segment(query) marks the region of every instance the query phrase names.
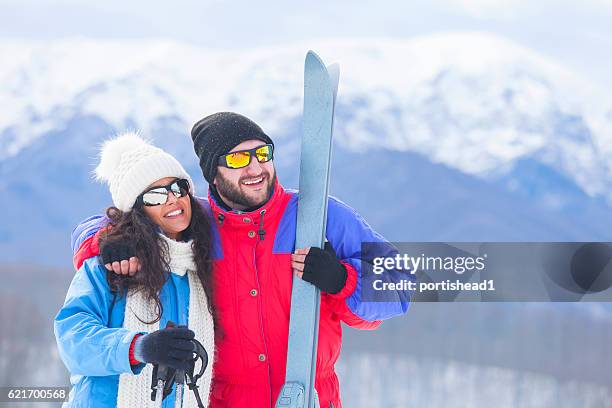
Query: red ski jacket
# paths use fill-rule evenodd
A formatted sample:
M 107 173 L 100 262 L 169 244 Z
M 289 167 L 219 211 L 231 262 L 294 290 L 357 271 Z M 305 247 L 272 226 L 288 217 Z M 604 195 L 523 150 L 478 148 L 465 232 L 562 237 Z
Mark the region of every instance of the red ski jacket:
M 284 190 L 277 182 L 272 198 L 256 211 L 245 213 L 224 210 L 211 198 L 200 201 L 214 219 L 213 236 L 214 279 L 213 297 L 219 326 L 215 336 L 216 352 L 213 368 L 213 381 L 210 399 L 210 407 L 273 407 L 285 379 L 292 280 L 291 255 L 294 251 L 297 214 L 297 192 Z M 336 199 L 329 198 L 326 236 L 349 273 L 344 289 L 335 295 L 322 293 L 315 384 L 321 407 L 341 407 L 338 379 L 334 369 L 340 353 L 342 334 L 341 322 L 359 329 L 375 329 L 383 319 L 404 313 L 408 307 L 407 302 L 380 303 L 359 301 L 361 242 L 384 242 L 383 238 L 372 230 L 363 219 L 348 206 Z M 99 254 L 95 232 L 101 228 L 101 217 L 91 217 L 73 231 L 73 250 L 78 249 L 75 256 L 75 267 L 87 258 Z

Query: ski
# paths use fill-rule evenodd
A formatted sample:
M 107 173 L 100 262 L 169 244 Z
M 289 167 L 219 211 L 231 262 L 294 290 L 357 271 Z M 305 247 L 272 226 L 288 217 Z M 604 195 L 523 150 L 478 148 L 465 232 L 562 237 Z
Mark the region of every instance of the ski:
M 305 59 L 303 133 L 301 151 L 296 241 L 296 248 L 316 247 L 324 248 L 331 156 L 333 117 L 339 77 L 339 65 L 326 67 L 321 60 L 313 51 L 309 51 Z M 285 383 L 276 402 L 276 408 L 318 408 L 319 404 L 314 386 L 315 381 L 320 301 L 320 291 L 314 286 L 294 276 L 291 301 L 288 349 Z

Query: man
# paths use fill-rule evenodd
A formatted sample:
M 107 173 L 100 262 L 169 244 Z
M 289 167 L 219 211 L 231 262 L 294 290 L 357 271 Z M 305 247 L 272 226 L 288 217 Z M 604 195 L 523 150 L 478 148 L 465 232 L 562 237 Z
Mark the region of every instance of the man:
M 326 237 L 332 248 L 295 248 L 295 239 L 298 193 L 284 189 L 277 180 L 273 159 L 274 144 L 261 128 L 246 117 L 233 113 L 224 112 L 211 115 L 195 124 L 191 134 L 202 172 L 210 187 L 208 200 L 202 200 L 202 204 L 215 220 L 213 235 L 214 280 L 213 297 L 218 328 L 215 341 L 217 352 L 214 359 L 213 380 L 210 402 L 212 407 L 273 407 L 285 379 L 291 292 L 293 273 L 322 290 L 315 387 L 322 407 L 341 407 L 338 379 L 334 370 L 341 348 L 341 322 L 358 329 L 375 329 L 383 319 L 405 313 L 409 303 L 401 297 L 395 302 L 361 302 L 360 254 L 362 242 L 387 242 L 350 208 L 335 198 L 329 198 Z M 80 247 L 75 257 L 75 266 L 90 256 L 98 254 L 95 231 L 100 228 L 98 218 L 91 218 L 80 225 L 73 234 L 73 248 Z M 117 273 L 135 274 L 140 266 L 127 247 L 104 249 L 103 261 Z

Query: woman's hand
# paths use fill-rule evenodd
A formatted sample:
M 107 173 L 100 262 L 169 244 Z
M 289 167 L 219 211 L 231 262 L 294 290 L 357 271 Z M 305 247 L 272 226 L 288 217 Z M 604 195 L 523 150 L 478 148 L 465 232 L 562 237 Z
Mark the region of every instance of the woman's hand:
M 158 364 L 181 370 L 187 370 L 193 358 L 194 344 L 191 340 L 193 340 L 195 336 L 194 332 L 186 327 L 169 327 L 162 329 L 156 331 L 138 338 L 134 346 L 134 357 L 139 361 L 146 363 Z

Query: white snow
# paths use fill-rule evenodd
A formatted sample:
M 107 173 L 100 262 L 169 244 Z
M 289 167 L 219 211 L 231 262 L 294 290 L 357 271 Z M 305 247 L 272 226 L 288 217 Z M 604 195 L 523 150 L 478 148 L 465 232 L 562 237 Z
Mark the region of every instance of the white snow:
M 534 158 L 575 180 L 588 194 L 612 197 L 612 109 L 606 96 L 590 83 L 565 69 L 562 65 L 510 41 L 484 33 L 443 33 L 431 36 L 401 40 L 393 39 L 341 40 L 244 51 L 221 52 L 165 41 L 98 41 L 77 39 L 46 43 L 0 41 L 0 105 L 0 160 L 14 156 L 34 140 L 52 130 L 61 130 L 67 121 L 76 115 L 97 115 L 117 129 L 136 126 L 145 133 L 162 117 L 177 117 L 187 133 L 191 124 L 206 114 L 222 110 L 234 110 L 252 117 L 272 135 L 280 133 L 289 120 L 299 117 L 302 109 L 302 66 L 305 53 L 309 48 L 316 50 L 325 61 L 341 63 L 339 102 L 349 118 L 336 120 L 337 140 L 347 147 L 357 150 L 381 145 L 391 149 L 422 153 L 433 160 L 483 178 L 504 172 L 521 158 Z M 571 133 L 569 123 L 555 123 L 563 116 L 575 118 L 587 131 Z

